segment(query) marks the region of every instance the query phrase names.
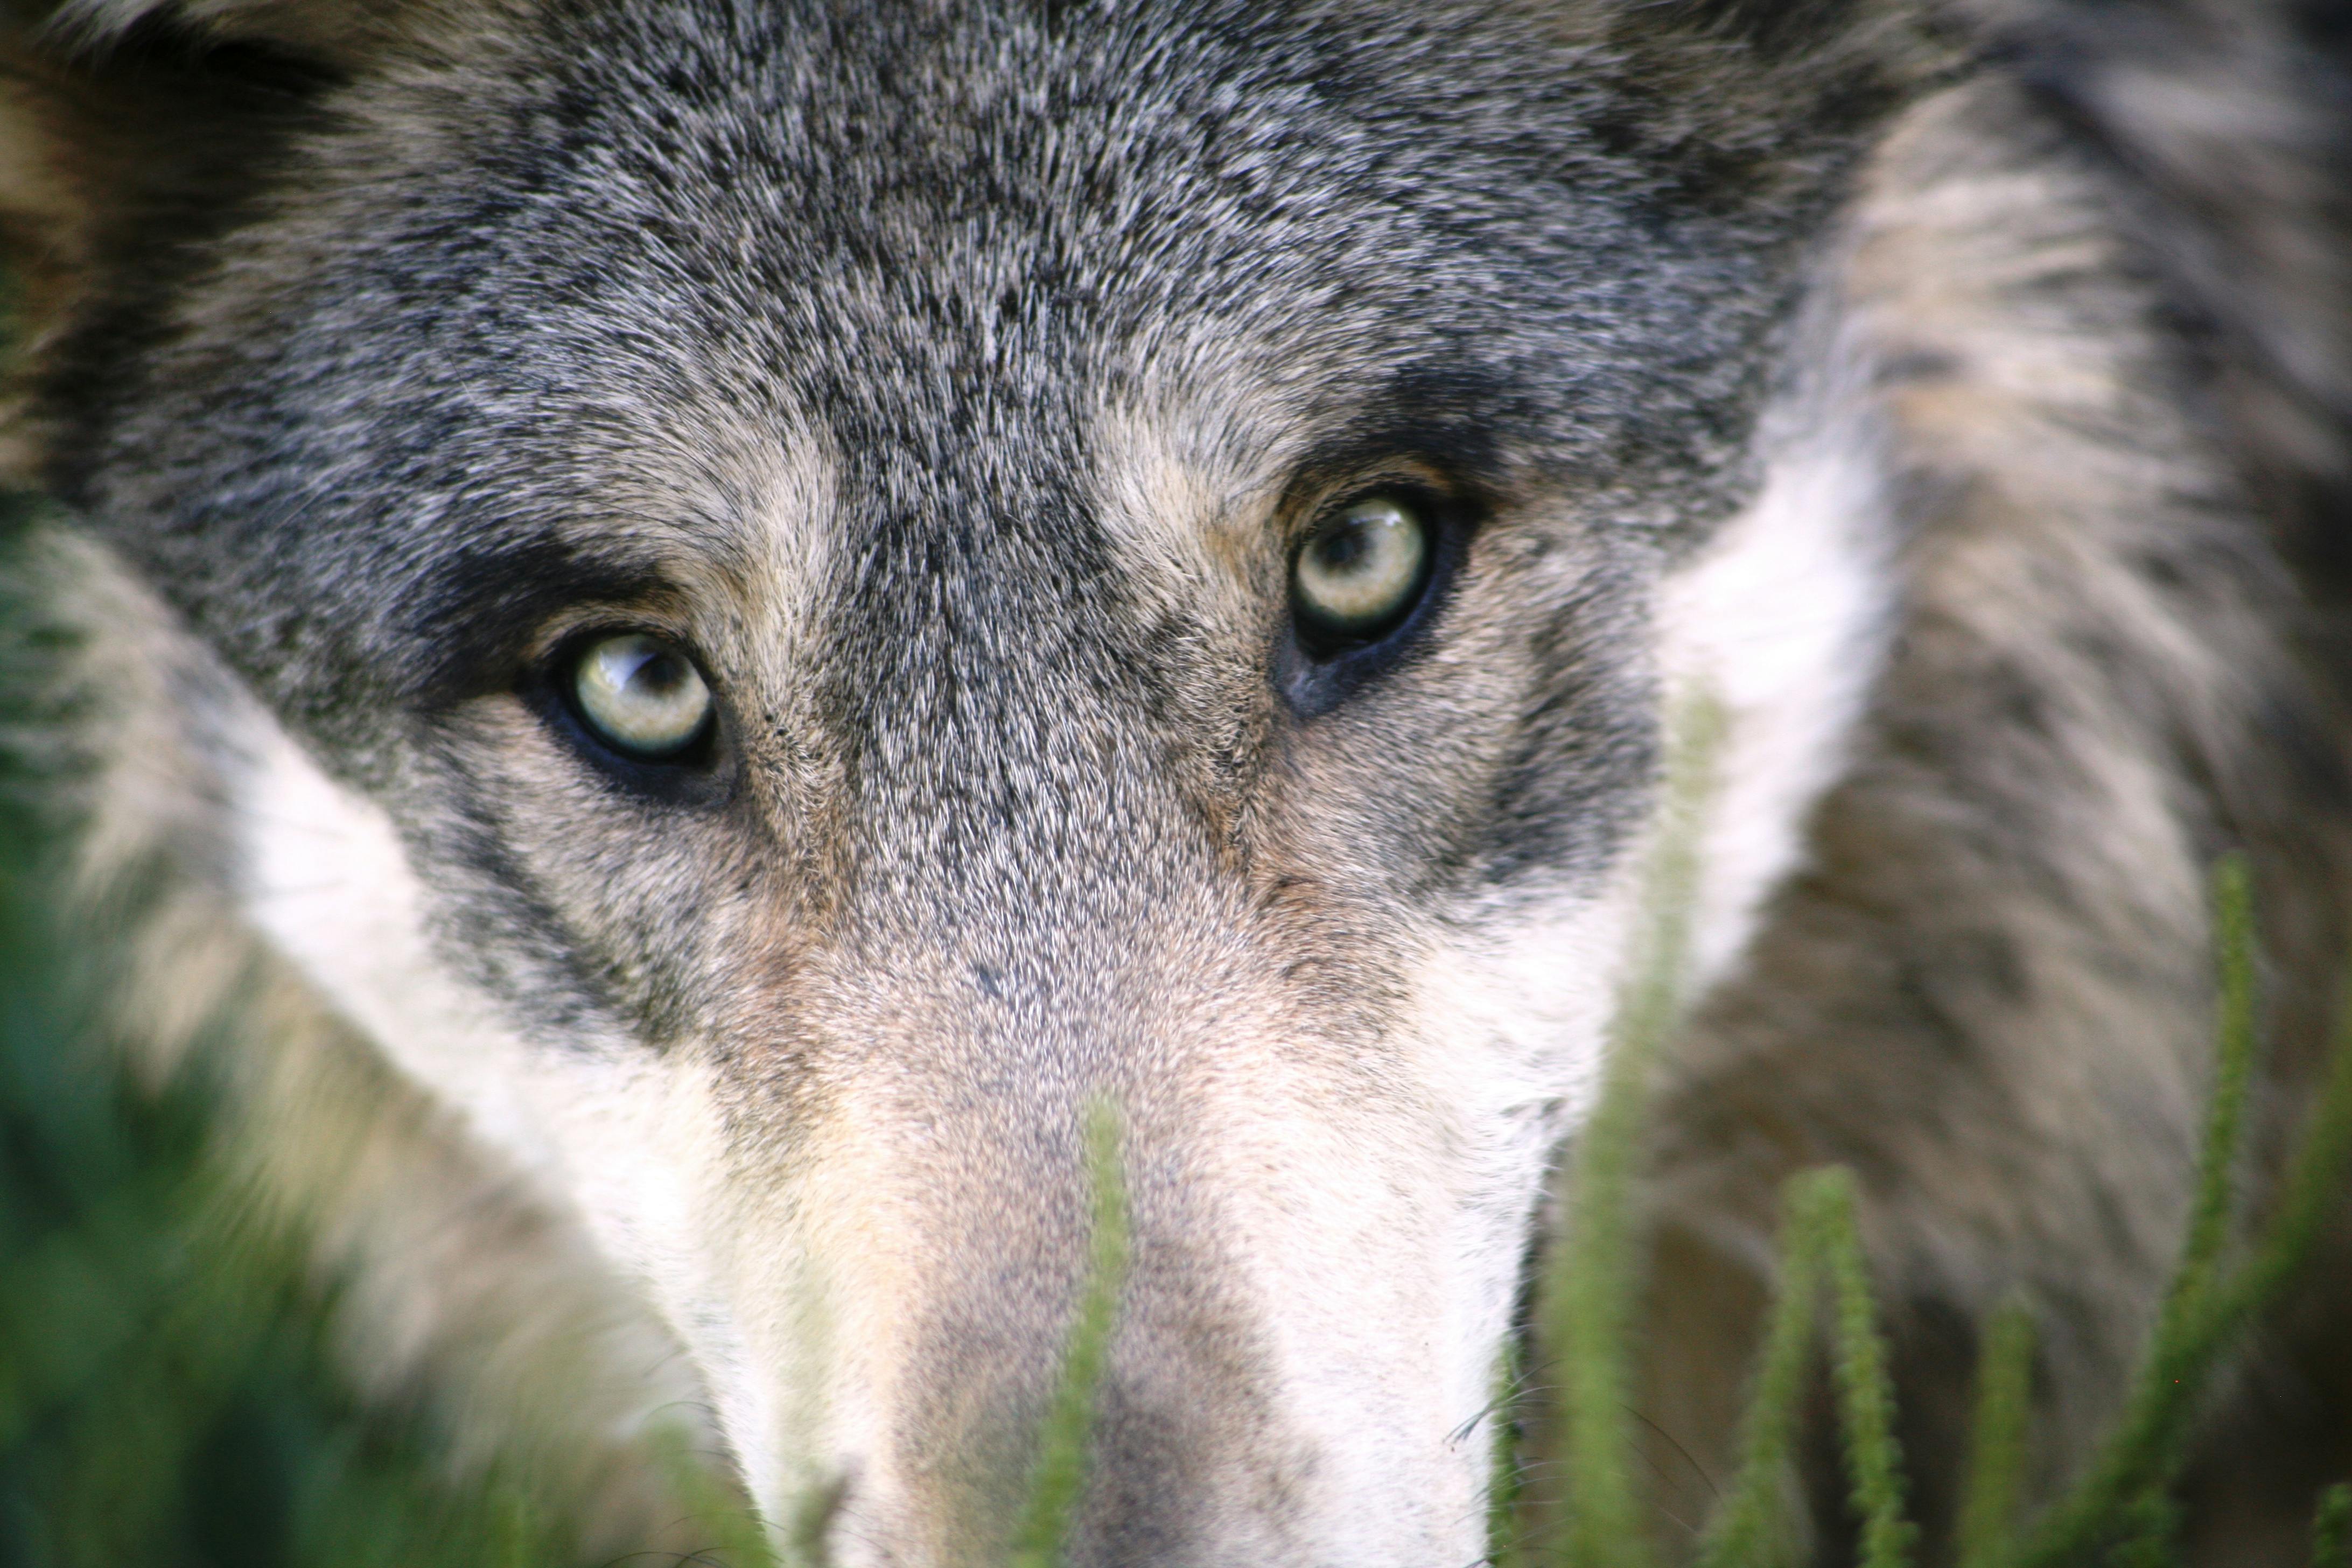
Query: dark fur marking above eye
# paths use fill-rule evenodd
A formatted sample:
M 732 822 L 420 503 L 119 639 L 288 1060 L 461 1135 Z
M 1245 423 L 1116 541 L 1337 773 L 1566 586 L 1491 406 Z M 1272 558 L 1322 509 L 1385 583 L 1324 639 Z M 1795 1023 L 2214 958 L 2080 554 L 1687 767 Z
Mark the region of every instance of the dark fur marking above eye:
M 1307 719 L 1328 712 L 1363 687 L 1415 658 L 1442 611 L 1472 537 L 1504 484 L 1499 454 L 1510 401 L 1507 384 L 1481 372 L 1446 367 L 1408 367 L 1396 374 L 1352 424 L 1302 461 L 1293 486 L 1300 491 L 1339 492 L 1318 508 L 1300 548 L 1304 549 L 1351 507 L 1391 496 L 1414 513 L 1423 529 L 1423 561 L 1417 584 L 1394 618 L 1373 620 L 1359 636 L 1331 625 L 1317 626 L 1297 601 L 1296 564 L 1286 573 L 1293 598 L 1274 656 L 1273 679 L 1295 711 Z
M 523 677 L 541 627 L 559 614 L 584 605 L 626 606 L 675 601 L 682 597 L 657 561 L 636 552 L 592 552 L 576 543 L 545 538 L 518 542 L 459 548 L 446 554 L 415 587 L 399 629 L 425 650 L 423 679 L 409 695 L 427 708 L 444 708 L 511 686 Z
M 1476 367 L 1402 366 L 1369 395 L 1349 423 L 1316 447 L 1298 466 L 1297 486 L 1324 489 L 1345 484 L 1349 477 L 1395 469 L 1402 458 L 1412 468 L 1444 474 L 1451 485 L 1470 495 L 1500 488 L 1504 479 L 1501 458 L 1521 416 L 1513 389 L 1507 380 Z
M 168 13 L 149 13 L 115 36 L 75 40 L 72 27 L 62 35 L 70 42 L 78 42 L 85 58 L 101 61 L 110 71 L 142 73 L 152 79 L 258 109 L 310 100 L 350 81 L 349 73 L 330 61 L 276 41 L 221 35 L 190 25 Z

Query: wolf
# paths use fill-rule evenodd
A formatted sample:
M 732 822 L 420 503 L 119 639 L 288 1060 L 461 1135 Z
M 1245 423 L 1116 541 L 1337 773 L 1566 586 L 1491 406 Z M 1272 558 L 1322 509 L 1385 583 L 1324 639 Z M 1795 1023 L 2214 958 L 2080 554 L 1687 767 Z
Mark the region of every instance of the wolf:
M 2344 518 L 2352 425 L 2345 16 L 2326 5 L 1949 0 L 16 0 L 5 12 L 0 205 L 19 300 L 9 471 L 54 500 L 13 568 L 55 631 L 55 750 L 88 918 L 123 945 L 122 1026 L 163 1073 L 233 1005 L 232 1134 L 255 1184 L 352 1277 L 352 1363 L 387 1391 L 428 1383 L 484 1448 L 532 1430 L 565 1455 L 592 1540 L 627 1541 L 660 1510 L 637 1441 L 657 1414 L 701 1406 L 753 1502 L 782 1528 L 813 1495 L 832 1562 L 940 1568 L 1001 1560 L 1087 1266 L 1090 1106 L 1114 1117 L 1132 1222 L 1073 1563 L 1423 1568 L 1483 1560 L 1497 1367 L 1517 1335 L 1559 1154 L 1591 1109 L 1657 821 L 1670 708 L 1697 693 L 1721 714 L 1683 1024 L 1657 1089 L 1641 1415 L 1672 1493 L 1721 1479 L 1772 1263 L 1773 1195 L 1786 1173 L 1832 1160 L 1856 1172 L 1931 1555 L 1944 1549 L 1970 1361 L 1986 1314 L 2015 1297 L 2037 1315 L 2036 1475 L 2056 1485 L 2112 1416 L 2188 1212 L 2213 1005 L 2208 868 L 2233 850 L 2252 868 L 2266 959 L 2256 1204 L 2309 1088 L 2348 936 Z M 2352 1354 L 2337 1258 L 2265 1323 L 2189 1482 L 2193 1547 L 2213 1562 L 2286 1561 L 2316 1485 L 2352 1468 Z M 1822 1562 L 1847 1552 L 1832 1479 L 1811 1472 Z

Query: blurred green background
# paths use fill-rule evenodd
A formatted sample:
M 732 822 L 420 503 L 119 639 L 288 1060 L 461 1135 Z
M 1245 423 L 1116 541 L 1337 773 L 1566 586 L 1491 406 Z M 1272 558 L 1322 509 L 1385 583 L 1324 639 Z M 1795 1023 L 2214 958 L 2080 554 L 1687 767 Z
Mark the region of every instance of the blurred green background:
M 337 1373 L 327 1327 L 331 1290 L 310 1279 L 289 1238 L 262 1233 L 206 1160 L 208 1088 L 196 1071 L 156 1095 L 135 1088 L 111 1068 L 94 1021 L 108 978 L 104 942 L 70 944 L 50 917 L 63 834 L 46 779 L 55 750 L 34 707 L 45 651 L 28 633 L 22 605 L 0 599 L 0 1568 L 291 1568 L 291 1564 L 515 1564 L 569 1561 L 565 1542 L 495 1476 L 460 1484 L 442 1470 L 428 1413 L 362 1405 Z M 0 502 L 0 557 L 13 557 L 35 509 L 17 498 Z

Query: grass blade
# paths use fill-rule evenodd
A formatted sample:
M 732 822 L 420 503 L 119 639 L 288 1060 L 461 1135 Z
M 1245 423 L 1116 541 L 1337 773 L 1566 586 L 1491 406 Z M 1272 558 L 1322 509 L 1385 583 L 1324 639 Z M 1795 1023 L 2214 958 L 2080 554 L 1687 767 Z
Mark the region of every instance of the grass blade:
M 2314 1518 L 2312 1568 L 2352 1568 L 2352 1484 L 2338 1483 L 2324 1491 Z
M 2232 1207 L 2233 1174 L 2243 1133 L 2243 1111 L 2256 1056 L 2254 941 L 2249 881 L 2243 861 L 2232 856 L 2217 868 L 2215 905 L 2220 988 L 2219 1062 L 2200 1162 L 2199 1182 L 2182 1255 L 2118 1427 L 2078 1485 L 2044 1516 L 2023 1559 L 2029 1568 L 2054 1568 L 2085 1560 L 2102 1542 L 2114 1538 L 2129 1509 L 2145 1494 L 2165 1486 L 2178 1468 L 2200 1398 L 2222 1354 L 2242 1326 L 2301 1265 L 2342 1194 L 2347 1154 L 2352 1151 L 2352 1011 L 2340 1007 L 2327 1084 L 2287 1177 L 2281 1207 L 2251 1261 L 2228 1279 L 2217 1279 Z
M 1487 1538 L 1486 1568 L 1524 1568 L 1526 1556 L 1520 1534 L 1520 1510 L 1525 1490 L 1521 1443 L 1520 1413 L 1526 1375 L 1523 1364 L 1525 1347 L 1522 1336 L 1515 1333 L 1507 1337 L 1497 1368 L 1495 1397 L 1486 1418 L 1495 1424 L 1487 1499 Z
M 2230 1231 L 2234 1209 L 2234 1175 L 2243 1138 L 2244 1112 L 2258 1053 L 2253 916 L 2250 876 L 2243 856 L 2231 855 L 2217 864 L 2213 879 L 2218 978 L 2218 1060 L 2189 1233 L 2160 1322 L 2193 1310 L 2208 1290 Z
M 692 1560 L 717 1568 L 822 1568 L 818 1556 L 782 1557 L 760 1515 L 722 1478 L 712 1458 L 698 1452 L 691 1431 L 672 1425 L 649 1435 L 654 1458 L 700 1540 Z
M 1793 1458 L 1815 1336 L 1822 1245 L 1817 1205 L 1807 1203 L 1808 1190 L 1798 1177 L 1784 1186 L 1780 1254 L 1780 1284 L 1759 1358 L 1756 1382 L 1742 1416 L 1738 1466 L 1725 1501 L 1706 1528 L 1695 1568 L 1759 1568 L 1792 1560 L 1796 1546 L 1787 1528 L 1785 1484 Z
M 1824 1269 L 1833 1303 L 1836 1346 L 1832 1365 L 1851 1487 L 1851 1505 L 1862 1527 L 1861 1568 L 1905 1568 L 1917 1531 L 1904 1517 L 1905 1485 L 1899 1445 L 1894 1433 L 1895 1401 L 1885 1342 L 1879 1331 L 1856 1219 L 1853 1177 L 1843 1167 L 1831 1167 L 1804 1178 L 1818 1184 L 1819 1226 Z
M 1699 1568 L 1750 1568 L 1788 1560 L 1793 1545 L 1784 1527 L 1781 1489 L 1798 1432 L 1818 1301 L 1825 1288 L 1831 1300 L 1832 1367 L 1854 1515 L 1862 1528 L 1859 1560 L 1864 1568 L 1906 1568 L 1917 1532 L 1904 1516 L 1906 1485 L 1894 1426 L 1895 1401 L 1885 1342 L 1880 1332 L 1856 1221 L 1853 1177 L 1843 1167 L 1827 1167 L 1793 1176 L 1784 1188 L 1782 1287 L 1769 1321 L 1756 1386 L 1742 1423 L 1741 1460 L 1728 1500 L 1702 1541 Z
M 2347 1174 L 2352 1174 L 2352 996 L 2341 999 L 2326 1080 L 2284 1183 L 2284 1196 L 2250 1263 L 2221 1289 L 2217 1290 L 2197 1330 L 2203 1342 L 2218 1343 L 2279 1292 L 2308 1259 L 2325 1226 L 2347 1198 Z
M 1108 1105 L 1097 1102 L 1088 1110 L 1086 1133 L 1094 1202 L 1090 1266 L 1078 1310 L 1066 1345 L 1061 1378 L 1045 1420 L 1027 1506 L 1012 1542 L 1011 1568 L 1058 1568 L 1086 1480 L 1088 1440 L 1129 1258 L 1130 1229 L 1116 1116 Z
M 2026 1454 L 2035 1334 L 2032 1315 L 2021 1301 L 2012 1301 L 1999 1310 L 1988 1322 L 1979 1356 L 1978 1384 L 1966 1486 L 1958 1521 L 1957 1561 L 1959 1568 L 2000 1568 L 2012 1556 Z
M 2109 1568 L 2179 1568 L 2180 1513 L 2179 1504 L 2163 1491 L 2152 1489 L 2127 1505 L 2122 1514 L 2117 1543 L 2106 1559 Z
M 1723 724 L 1719 708 L 1703 698 L 1683 703 L 1669 728 L 1668 762 L 1657 832 L 1643 873 L 1641 921 L 1612 1026 L 1603 1085 L 1594 1111 L 1576 1140 L 1566 1231 L 1548 1270 L 1541 1319 L 1547 1350 L 1559 1360 L 1566 1514 L 1549 1559 L 1566 1568 L 1637 1568 L 1648 1560 L 1646 1528 L 1633 1479 L 1633 1442 L 1630 1431 L 1633 1316 L 1636 1270 L 1633 1192 L 1653 1060 L 1679 1013 L 1689 937 L 1690 908 L 1697 879 L 1701 820 Z

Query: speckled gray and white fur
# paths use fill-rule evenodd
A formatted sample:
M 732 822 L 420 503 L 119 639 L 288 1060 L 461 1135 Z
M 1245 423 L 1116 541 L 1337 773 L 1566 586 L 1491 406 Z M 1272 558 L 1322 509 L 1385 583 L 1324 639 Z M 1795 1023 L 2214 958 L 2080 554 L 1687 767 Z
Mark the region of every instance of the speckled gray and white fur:
M 1138 1226 L 1076 1551 L 1087 1563 L 1442 1565 L 1481 1553 L 1490 1392 L 1554 1159 L 1593 1085 L 1672 689 L 1714 689 L 1731 722 L 1699 906 L 1703 995 L 1668 1085 L 1646 1407 L 1666 1447 L 1719 1473 L 1782 1173 L 1831 1157 L 1862 1173 L 1932 1528 L 1979 1317 L 2022 1289 L 2047 1324 L 2040 1388 L 2054 1458 L 2106 1416 L 2182 1215 L 2208 1011 L 2204 867 L 2233 845 L 2254 855 L 2273 944 L 2273 1123 L 2292 1121 L 2339 948 L 2345 796 L 2328 627 L 2348 384 L 2326 58 L 2267 14 L 1874 4 L 729 4 L 722 0 L 82 0 L 16 26 L 0 175 L 36 331 L 12 427 L 16 460 L 70 510 L 37 570 L 83 640 L 90 879 L 162 868 L 137 964 L 145 1033 L 167 1041 L 236 984 L 260 1007 L 247 1135 L 267 1177 L 368 1274 L 362 1353 L 383 1382 L 430 1373 L 476 1420 L 576 1400 L 582 1482 L 626 1536 L 628 1423 L 692 1383 L 763 1506 L 838 1485 L 832 1552 L 845 1568 L 992 1562 L 1015 1506 L 1085 1254 L 1082 1108 L 1118 1106 Z M 2340 1317 L 2317 1300 L 2283 1315 L 2209 1493 L 2216 1553 L 2253 1562 L 2349 1431 Z M 1290 629 L 1287 563 L 1328 506 L 1384 484 L 1426 498 L 1439 560 L 1426 600 L 1381 643 L 1327 658 Z M 551 661 L 600 626 L 646 627 L 693 651 L 719 699 L 717 741 L 689 766 L 630 763 L 582 733 Z

